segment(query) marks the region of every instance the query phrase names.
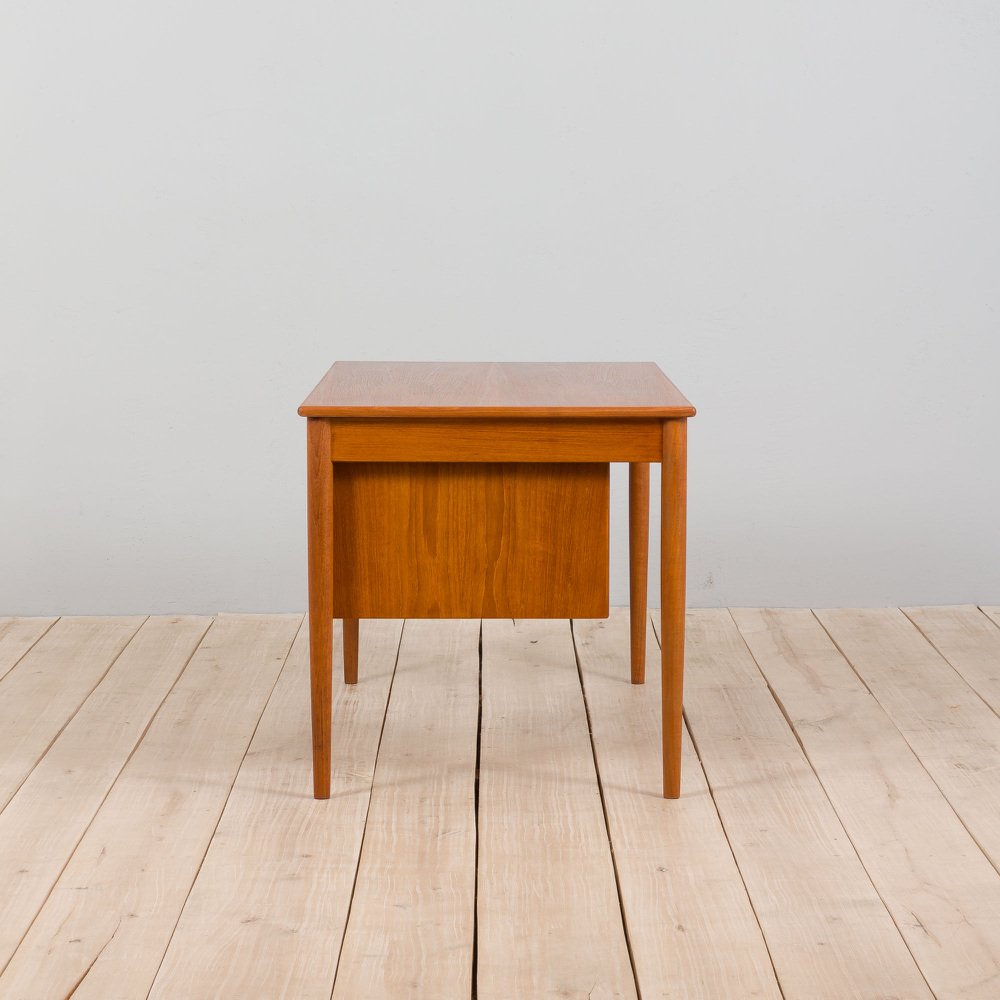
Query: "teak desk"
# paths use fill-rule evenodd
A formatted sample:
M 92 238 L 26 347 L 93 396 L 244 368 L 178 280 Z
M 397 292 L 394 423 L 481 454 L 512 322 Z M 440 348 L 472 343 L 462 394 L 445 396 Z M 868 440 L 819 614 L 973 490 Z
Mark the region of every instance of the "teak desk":
M 298 410 L 307 420 L 309 608 L 314 794 L 319 800 L 330 795 L 333 618 L 343 618 L 345 683 L 357 682 L 359 618 L 592 618 L 608 616 L 609 462 L 629 462 L 631 645 L 631 682 L 644 681 L 648 544 L 649 462 L 661 462 L 661 626 L 664 797 L 677 798 L 680 792 L 686 560 L 686 424 L 696 410 L 653 363 L 381 363 L 336 362 Z

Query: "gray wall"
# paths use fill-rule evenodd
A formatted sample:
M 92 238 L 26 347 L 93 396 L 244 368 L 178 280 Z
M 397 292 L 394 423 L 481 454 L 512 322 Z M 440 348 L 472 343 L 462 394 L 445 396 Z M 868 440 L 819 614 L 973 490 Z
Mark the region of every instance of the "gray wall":
M 304 608 L 303 435 L 295 407 L 333 359 L 648 359 L 657 361 L 701 409 L 691 426 L 690 582 L 692 604 L 852 605 L 1000 600 L 1000 406 L 996 385 L 1000 368 L 1000 10 L 987 0 L 788 3 L 382 3 L 94 3 L 5 5 L 0 36 L 0 613 L 256 610 Z M 626 602 L 624 477 L 615 478 L 613 599 Z

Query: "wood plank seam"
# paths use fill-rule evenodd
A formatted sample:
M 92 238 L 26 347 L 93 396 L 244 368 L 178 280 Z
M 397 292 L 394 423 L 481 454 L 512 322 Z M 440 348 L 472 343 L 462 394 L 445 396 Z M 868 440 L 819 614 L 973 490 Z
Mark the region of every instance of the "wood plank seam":
M 475 844 L 474 777 L 478 707 L 478 660 L 479 618 L 447 623 L 408 620 L 374 774 L 372 793 L 349 920 L 334 984 L 334 1000 L 386 997 L 468 997 L 471 978 L 473 873 L 472 861 Z M 363 811 L 358 818 L 358 836 L 366 816 Z
M 241 757 L 239 765 L 233 770 L 232 779 L 229 790 L 219 812 L 211 836 L 206 840 L 205 849 L 199 862 L 197 870 L 188 887 L 183 904 L 179 907 L 173 927 L 165 943 L 154 973 L 150 980 L 150 993 L 155 983 L 182 916 L 186 908 L 195 884 L 201 871 L 204 861 L 225 811 L 225 807 L 231 794 L 241 768 L 255 736 L 268 703 L 273 694 L 279 678 L 284 668 L 297 636 L 306 621 L 304 615 L 285 652 L 281 667 L 276 673 L 267 697 L 263 702 L 255 725 Z M 184 674 L 183 670 L 177 679 Z
M 328 1000 L 337 958 L 336 942 L 343 930 L 376 750 L 401 621 L 366 622 L 363 649 L 364 683 L 333 685 L 333 715 L 338 767 L 329 807 L 317 806 L 305 783 L 302 763 L 308 756 L 308 732 L 302 721 L 308 718 L 308 628 L 300 629 L 258 727 L 151 993 L 150 1000 L 203 997 L 218 1000 L 245 1000 L 249 996 Z
M 578 677 L 581 689 L 591 751 L 596 777 L 605 829 L 615 882 L 620 917 L 631 970 L 638 999 L 642 1000 L 639 978 L 637 972 L 632 942 L 624 905 L 618 862 L 614 849 L 599 762 L 594 740 L 594 735 L 590 709 L 583 677 L 573 620 L 570 620 L 570 633 Z
M 623 927 L 581 689 L 568 620 L 508 624 L 506 619 L 483 622 L 483 721 L 481 783 L 478 997 L 505 1000 L 513 996 L 638 998 Z
M 16 667 L 24 657 L 28 655 L 34 647 L 60 620 L 60 616 L 56 616 L 45 628 L 15 660 L 4 670 L 0 674 L 0 680 Z
M 74 995 L 98 962 L 107 948 L 111 943 L 121 927 L 122 920 L 120 917 L 117 924 L 106 942 L 98 951 L 68 992 L 66 996 L 65 1000 L 71 1000 Z
M 802 755 L 816 779 L 839 822 L 867 878 L 902 940 L 929 992 L 935 995 L 906 937 L 871 874 L 862 854 L 841 817 L 822 777 L 813 762 L 781 698 L 760 666 L 750 646 L 735 620 L 730 609 L 726 608 L 743 643 L 766 685 L 767 689 L 796 740 Z
M 220 616 L 212 642 L 203 642 L 150 729 L 65 870 L 62 879 L 4 973 L 0 994 L 9 986 L 13 996 L 65 996 L 89 965 L 79 996 L 145 996 L 168 937 L 202 855 L 227 790 L 228 778 L 239 764 L 261 705 L 266 700 L 302 615 Z
M 962 680 L 994 714 L 1000 717 L 1000 710 L 985 697 L 981 693 L 973 684 L 968 681 L 963 673 L 949 658 L 946 654 L 931 638 L 915 619 L 912 615 L 908 614 L 905 608 L 901 607 L 900 611 L 913 625 L 928 643 Z M 981 608 L 977 608 L 991 624 L 995 624 L 988 614 L 983 613 Z
M 800 738 L 803 748 L 856 849 L 930 987 L 940 997 L 995 999 L 1000 978 L 1000 882 L 878 702 L 871 698 L 841 654 L 807 610 L 731 609 L 731 614 Z M 953 648 L 952 624 L 961 626 L 955 636 L 963 641 L 970 609 L 964 608 L 960 620 L 924 618 L 946 647 Z M 853 650 L 865 649 L 867 671 L 876 659 L 890 659 L 886 644 L 866 646 L 863 626 L 843 643 Z M 894 622 L 898 635 L 908 633 L 909 645 L 919 650 L 924 644 L 901 615 Z M 936 632 L 942 622 L 947 626 L 945 633 Z M 913 609 L 919 617 L 928 609 Z
M 330 995 L 332 999 L 336 986 L 336 981 L 340 971 L 340 964 L 351 916 L 368 826 L 376 772 L 392 696 L 392 692 L 406 628 L 405 619 L 401 626 L 393 668 L 386 696 L 382 722 L 372 768 L 372 781 L 369 787 L 369 797 L 365 815 L 365 820 L 355 862 L 355 868 L 343 931 L 338 948 L 336 968 L 330 990 Z
M 735 867 L 747 898 L 757 926 L 766 949 L 774 978 L 781 996 L 785 998 L 785 992 L 780 978 L 752 896 L 732 845 L 731 837 L 716 800 L 715 791 L 705 772 L 706 786 Z M 683 724 L 686 728 L 700 766 L 704 769 L 701 752 L 685 710 L 682 714 Z M 649 616 L 657 643 L 661 643 L 655 612 Z
M 112 658 L 105 669 L 70 715 L 66 718 L 45 747 L 43 751 L 24 775 L 5 801 L 0 801 L 0 812 L 10 802 L 27 779 L 75 717 L 86 702 L 108 674 L 121 655 L 125 652 L 150 616 L 143 616 L 142 622 L 135 630 L 132 635 L 117 654 Z M 53 622 L 52 626 L 46 630 L 46 634 L 57 623 Z M 18 659 L 18 663 L 23 660 L 23 656 Z M 32 648 L 38 643 L 32 643 Z M 24 656 L 31 650 L 26 650 Z
M 740 867 L 733 848 L 730 833 L 720 811 L 713 786 L 707 779 L 706 773 L 706 786 L 728 847 L 745 893 L 749 902 L 757 926 L 766 949 L 774 978 L 781 996 L 785 999 L 785 991 L 779 975 L 758 913 L 744 875 Z M 699 749 L 697 740 L 685 714 L 683 720 L 700 765 L 702 764 L 701 753 Z
M 871 696 L 882 708 L 886 715 L 895 727 L 920 764 L 978 848 L 1000 875 L 1000 866 L 985 847 L 951 800 L 921 756 L 916 751 L 903 731 L 899 728 L 890 712 L 877 697 L 847 654 L 821 619 L 813 609 L 812 613 L 859 680 Z
M 910 964 L 927 991 L 927 996 L 931 998 L 935 995 L 928 984 L 923 972 L 916 960 L 891 911 L 872 880 L 870 873 L 832 802 L 825 786 L 820 779 L 784 706 L 776 695 L 753 654 L 745 637 L 738 627 L 730 609 L 722 609 L 733 626 L 732 633 L 739 638 L 740 647 L 746 652 L 749 663 L 753 664 L 754 676 L 766 684 L 770 698 L 779 712 L 783 725 L 789 728 L 799 752 L 798 756 L 807 767 L 829 810 L 834 824 L 850 846 L 850 856 L 857 862 L 865 882 L 871 889 L 874 899 L 889 918 L 896 937 L 904 947 Z M 732 843 L 723 818 L 723 810 L 718 810 L 727 838 Z M 757 906 L 748 888 L 748 895 L 756 916 Z M 710 794 L 715 802 L 715 790 L 709 781 Z M 779 978 L 779 987 L 784 997 L 786 988 L 782 985 Z M 771 946 L 765 934 L 765 942 L 771 955 Z M 697 748 L 697 742 L 693 730 L 690 731 Z M 757 919 L 763 935 L 764 931 L 762 922 Z M 778 975 L 776 964 L 772 961 L 777 979 Z M 740 868 L 741 878 L 743 873 Z
M 39 906 L 34 918 L 26 927 L 19 939 L 17 947 L 19 948 L 22 943 L 34 924 L 34 919 L 41 913 L 66 869 L 73 857 L 77 848 L 84 838 L 106 802 L 122 772 L 131 760 L 141 745 L 149 729 L 152 725 L 159 713 L 162 706 L 176 686 L 180 679 L 184 674 L 202 641 L 211 629 L 211 624 L 186 659 L 184 665 L 179 672 L 159 703 L 156 709 L 151 715 L 141 733 L 136 740 L 132 749 L 126 757 L 118 771 L 118 776 L 109 784 L 107 789 L 99 804 L 90 820 L 82 830 L 71 851 L 67 854 L 66 858 L 61 866 L 57 875 L 50 886 Z M 9 959 L 4 961 L 0 962 L 0 973 L 1 975 L 9 963 Z M 122 655 L 130 644 L 132 640 L 122 649 Z M 98 954 L 91 966 L 95 964 L 100 955 Z M 55 738 L 50 746 L 54 745 L 58 737 Z M 12 956 L 17 951 L 16 947 L 12 952 Z M 136 635 L 141 631 L 141 627 L 137 630 Z M 85 978 L 87 973 L 85 973 L 80 982 Z M 165 955 L 166 949 L 163 950 Z M 89 974 L 89 967 L 87 971 Z
M 827 799 L 831 799 L 831 794 L 827 792 L 827 785 L 824 784 L 817 767 L 827 775 L 829 787 L 836 794 L 836 783 L 832 778 L 832 773 L 829 768 L 824 762 L 823 756 L 816 752 L 816 748 L 810 741 L 810 735 L 811 730 L 805 729 L 800 721 L 798 730 L 792 720 L 797 717 L 794 698 L 785 689 L 780 680 L 775 680 L 774 688 L 765 674 L 763 679 L 767 684 L 769 692 L 777 707 L 781 712 L 785 722 L 792 730 L 805 761 L 809 766 L 824 792 Z M 614 819 L 614 797 L 613 786 L 609 778 L 606 789 L 603 777 L 600 772 L 600 757 L 595 755 L 595 769 L 597 773 L 598 787 L 606 828 L 607 829 L 609 821 L 609 815 L 612 823 Z M 591 720 L 591 707 L 593 707 L 593 716 L 595 722 L 599 722 L 601 717 L 600 712 L 600 704 L 593 696 L 593 691 L 591 691 L 592 698 L 588 704 L 586 686 L 583 689 L 583 696 L 586 721 L 590 730 L 591 749 L 593 754 L 599 754 L 601 745 L 599 737 L 599 733 L 595 734 Z M 587 667 L 586 650 L 586 637 L 581 628 L 574 628 L 581 623 L 570 622 L 570 626 L 572 639 L 574 646 L 574 652 L 578 674 L 583 670 L 586 677 L 585 671 Z M 478 779 L 475 784 L 475 813 L 476 877 L 474 881 L 475 891 L 475 895 L 473 913 L 473 920 L 474 934 L 479 932 L 475 922 L 478 918 L 478 895 L 479 885 L 478 868 L 479 846 L 479 798 Z M 482 647 L 483 623 L 479 622 L 479 665 L 480 673 L 479 677 L 480 699 L 479 716 L 476 723 L 476 730 L 477 746 L 475 755 L 477 771 L 482 743 L 482 673 L 483 651 Z M 101 948 L 91 964 L 91 967 L 98 962 L 104 950 L 110 947 L 113 951 L 114 945 L 112 942 L 116 940 L 116 936 L 120 937 L 121 933 L 117 930 L 112 930 L 113 925 L 108 927 L 105 933 L 106 937 L 102 937 L 99 941 L 95 942 L 95 946 L 100 944 Z M 768 660 L 764 657 L 760 656 L 760 652 L 758 649 L 758 656 L 754 656 L 751 646 L 754 641 L 752 637 L 748 639 L 738 628 L 737 630 L 744 642 L 748 647 L 752 661 L 755 665 L 754 672 L 759 671 L 763 674 L 768 664 Z M 846 665 L 845 669 L 849 669 L 852 675 L 858 678 L 860 682 L 861 688 L 871 694 L 871 688 L 865 683 L 864 678 L 860 676 L 859 672 L 845 655 L 843 651 L 837 644 L 835 640 L 830 636 L 833 645 L 838 651 L 838 655 L 842 657 Z M 625 866 L 624 855 L 620 855 L 617 859 L 612 852 L 612 860 L 616 884 L 619 894 L 619 905 L 621 909 L 622 898 L 621 894 L 623 885 L 619 883 L 618 867 L 621 862 L 623 874 L 628 872 Z M 130 760 L 144 740 L 150 724 L 161 711 L 157 708 L 152 717 L 150 722 L 142 732 L 136 744 L 136 748 L 128 756 L 126 763 Z M 88 967 L 78 981 L 76 985 L 80 987 L 80 993 L 85 992 L 90 982 L 85 982 L 90 972 Z M 886 710 L 880 709 L 885 712 L 886 717 L 886 729 L 892 731 L 894 736 L 898 727 L 892 720 L 892 718 Z M 729 841 L 729 832 L 719 816 L 720 826 L 726 838 L 728 845 L 729 852 L 732 856 L 732 842 Z M 709 793 L 712 798 L 713 807 L 718 817 L 719 814 L 719 808 L 715 798 L 715 790 L 709 785 Z M 631 941 L 628 932 L 628 928 L 625 924 L 625 938 L 630 960 L 632 960 Z M 811 746 L 814 751 L 814 757 L 811 759 L 806 751 L 800 734 L 805 735 L 805 743 Z M 695 742 L 692 735 L 692 742 L 697 760 L 701 763 L 702 759 L 701 750 Z M 869 860 L 873 862 L 872 869 L 877 875 L 878 869 L 874 862 L 870 846 L 865 848 L 868 855 Z M 185 667 L 181 670 L 170 689 L 171 691 L 183 675 L 188 666 L 185 663 Z M 388 709 L 388 696 L 386 699 L 386 709 L 383 713 L 382 730 L 386 728 L 386 713 Z M 261 716 L 263 719 L 263 714 L 273 699 L 273 696 L 269 696 L 265 701 Z M 857 850 L 845 826 L 844 831 L 851 846 L 857 854 Z M 742 882 L 745 890 L 746 884 L 746 880 L 743 879 L 743 873 L 737 864 L 738 877 Z M 725 809 L 726 800 L 725 793 L 720 791 L 719 800 Z M 859 852 L 858 857 L 862 867 L 868 875 L 868 868 Z M 975 835 L 963 825 L 977 845 L 977 849 L 981 850 L 982 846 L 975 839 Z M 908 926 L 908 918 L 905 914 L 900 917 L 900 922 L 902 926 Z M 192 908 L 185 903 L 179 911 L 178 921 L 181 914 Z M 760 922 L 751 900 L 751 910 L 754 914 L 754 918 L 757 922 L 757 926 L 760 927 Z M 706 745 L 706 752 L 710 763 L 712 758 L 712 751 L 711 747 Z M 739 620 L 739 611 L 728 612 L 729 616 Z M 204 881 L 203 876 L 195 876 L 191 883 L 192 886 L 197 884 L 197 879 L 200 878 Z M 876 886 L 875 892 L 884 904 L 885 901 Z M 824 629 L 825 634 L 829 636 L 831 634 L 820 621 L 819 626 Z M 874 705 L 882 706 L 880 702 L 872 695 L 872 700 Z M 842 810 L 845 806 L 845 800 L 842 796 L 839 800 Z M 642 952 L 640 946 L 638 958 L 641 970 Z M 131 645 L 134 640 L 129 640 L 123 648 L 122 652 Z M 476 953 L 475 935 L 473 938 L 473 955 L 477 954 Z M 908 752 L 912 752 L 916 757 L 916 753 L 907 742 Z M 605 769 L 606 773 L 608 769 L 608 758 L 604 758 Z M 862 669 L 866 669 L 863 660 L 859 660 L 859 665 Z M 283 665 L 277 676 L 279 679 L 286 666 Z M 703 740 L 707 742 L 708 736 L 703 730 L 702 734 Z M 392 723 L 389 719 L 388 732 L 392 733 Z M 920 757 L 916 758 L 920 763 L 922 768 L 926 769 Z M 399 663 L 399 648 L 397 645 L 396 659 Z M 622 907 L 623 919 L 623 925 L 627 915 Z M 167 944 L 171 944 L 175 938 L 172 934 Z M 476 974 L 477 966 L 473 963 L 473 976 Z M 580 638 L 580 646 L 578 651 L 577 646 L 578 633 Z M 859 843 L 864 844 L 867 843 L 863 838 L 859 838 Z M 747 871 L 752 885 L 753 883 L 753 876 Z M 916 644 L 920 642 L 914 636 L 912 641 Z M 86 698 L 81 704 L 80 708 L 87 704 Z M 725 849 L 720 842 L 719 847 L 720 852 Z M 739 840 L 738 835 L 734 842 L 739 846 Z M 246 745 L 249 747 L 253 745 L 253 739 Z M 357 877 L 357 866 L 354 874 L 356 883 Z M 607 805 L 605 802 L 605 792 L 607 789 Z M 278 682 L 276 678 L 275 685 L 271 687 L 273 691 Z M 784 703 L 781 696 L 776 692 L 781 692 L 784 697 Z M 684 721 L 687 725 L 687 716 L 685 713 Z M 836 626 L 832 626 L 832 631 L 837 631 Z M 696 711 L 696 722 L 700 719 Z M 627 890 L 627 879 L 623 884 Z M 388 660 L 383 660 L 386 666 L 388 666 Z M 350 875 L 344 881 L 349 883 Z M 887 898 L 891 898 L 891 893 L 887 893 Z M 816 759 L 816 766 L 813 765 L 813 759 Z M 656 626 L 656 619 L 653 622 L 654 629 Z M 300 623 L 299 629 L 301 630 L 304 626 Z M 379 735 L 379 743 L 381 743 L 381 732 Z M 395 676 L 395 667 L 393 667 L 393 676 Z M 87 697 L 93 699 L 93 693 Z M 695 711 L 695 707 L 693 704 L 691 711 Z M 954 810 L 949 800 L 949 807 Z M 924 971 L 918 966 L 922 975 Z M 834 813 L 837 814 L 837 810 L 834 806 Z M 946 672 L 942 666 L 942 674 Z M 241 768 L 238 768 L 236 774 L 240 772 Z M 636 986 L 637 992 L 639 987 L 637 982 Z M 788 711 L 785 707 L 786 702 L 788 706 Z M 95 690 L 99 690 L 100 683 Z M 200 864 L 197 871 L 201 871 Z M 959 821 L 961 822 L 961 816 L 958 816 Z M 633 964 L 633 973 L 636 970 Z M 469 996 L 468 992 L 462 995 Z M 635 920 L 633 917 L 633 925 L 635 925 Z M 365 791 L 362 787 L 362 795 Z M 371 795 L 368 802 L 371 803 Z M 885 883 L 883 879 L 883 887 L 885 887 Z M 779 990 L 782 988 L 779 982 Z M 647 992 L 649 992 L 649 988 L 647 984 Z M 781 996 L 785 996 L 784 990 Z M 873 678 L 873 685 L 876 683 Z M 256 726 L 253 731 L 256 733 Z M 905 742 L 905 735 L 902 737 Z M 831 807 L 834 805 L 831 800 Z M 997 625 L 994 620 L 993 625 Z M 377 718 L 375 724 L 378 725 Z M 353 898 L 353 888 L 351 891 Z M 889 916 L 892 917 L 891 911 Z M 940 653 L 939 649 L 936 653 Z M 626 902 L 628 898 L 626 894 Z M 928 653 L 929 656 L 933 654 Z M 761 932 L 763 939 L 763 932 Z M 904 944 L 906 940 L 904 937 Z M 770 958 L 770 951 L 768 955 Z M 776 982 L 777 977 L 775 973 Z M 749 900 L 749 894 L 747 896 Z
M 475 1000 L 477 995 L 478 957 L 478 942 L 479 932 L 478 919 L 479 875 L 479 858 L 480 836 L 479 826 L 480 808 L 480 770 L 482 747 L 483 685 L 483 622 L 480 618 L 478 645 L 478 703 L 474 784 L 474 824 L 475 830 L 474 853 L 474 877 L 472 923 L 472 946 L 470 996 Z

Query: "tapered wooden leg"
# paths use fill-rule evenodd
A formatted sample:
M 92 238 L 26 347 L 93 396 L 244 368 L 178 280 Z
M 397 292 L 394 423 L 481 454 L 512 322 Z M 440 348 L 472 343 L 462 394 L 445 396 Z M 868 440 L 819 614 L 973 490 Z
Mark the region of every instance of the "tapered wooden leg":
M 357 684 L 358 676 L 359 636 L 359 619 L 343 619 L 344 682 L 348 684 Z
M 644 684 L 647 621 L 648 538 L 649 518 L 649 463 L 629 463 L 629 554 L 630 576 L 630 646 L 631 680 L 633 684 Z
M 661 645 L 662 669 L 663 794 L 665 798 L 676 798 L 680 796 L 685 618 L 686 608 L 686 509 L 687 477 L 687 419 L 672 419 L 663 421 L 662 481 L 661 494 Z
M 318 418 L 309 418 L 307 422 L 307 489 L 309 624 L 314 798 L 326 799 L 330 797 L 333 625 L 333 466 L 331 458 L 329 422 Z

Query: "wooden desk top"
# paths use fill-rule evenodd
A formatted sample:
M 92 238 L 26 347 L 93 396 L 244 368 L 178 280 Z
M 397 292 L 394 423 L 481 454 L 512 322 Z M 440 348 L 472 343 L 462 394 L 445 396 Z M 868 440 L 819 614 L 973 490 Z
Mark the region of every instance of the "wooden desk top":
M 654 363 L 624 362 L 599 363 L 587 362 L 550 363 L 512 362 L 441 363 L 433 362 L 340 362 L 335 363 L 297 411 L 307 417 L 641 417 L 679 418 L 693 416 L 696 410 Z

